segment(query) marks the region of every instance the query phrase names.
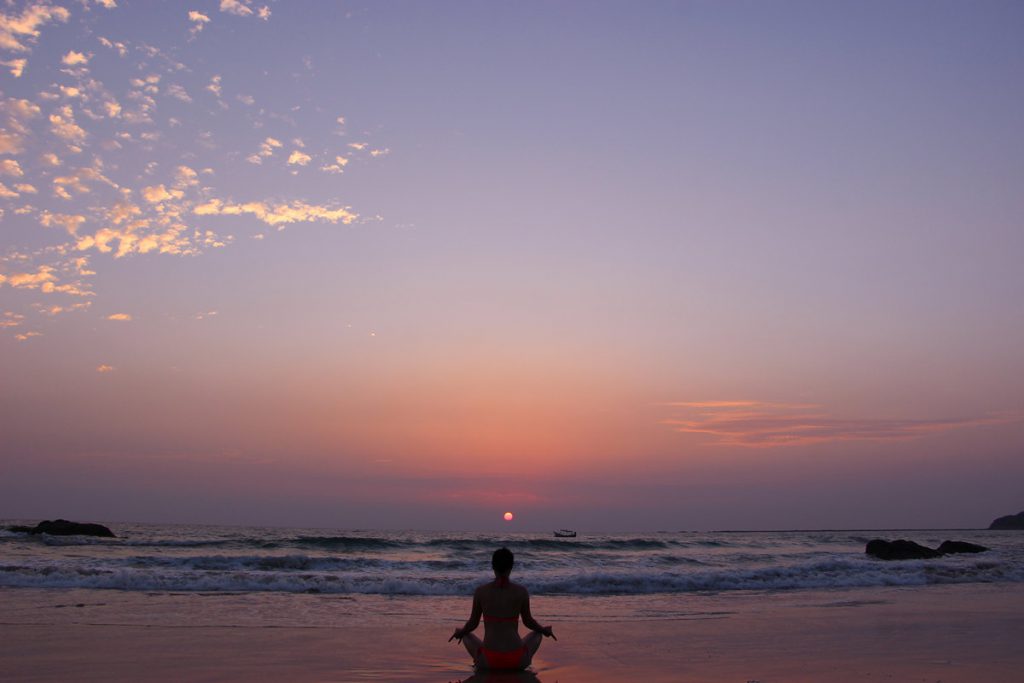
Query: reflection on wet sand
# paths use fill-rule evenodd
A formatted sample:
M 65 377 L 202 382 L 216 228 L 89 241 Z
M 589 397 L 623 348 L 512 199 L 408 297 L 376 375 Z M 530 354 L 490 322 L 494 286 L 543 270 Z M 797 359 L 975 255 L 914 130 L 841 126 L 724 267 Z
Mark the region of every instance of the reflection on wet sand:
M 540 678 L 536 674 L 529 670 L 523 671 L 494 671 L 482 670 L 465 679 L 451 682 L 449 683 L 542 683 Z

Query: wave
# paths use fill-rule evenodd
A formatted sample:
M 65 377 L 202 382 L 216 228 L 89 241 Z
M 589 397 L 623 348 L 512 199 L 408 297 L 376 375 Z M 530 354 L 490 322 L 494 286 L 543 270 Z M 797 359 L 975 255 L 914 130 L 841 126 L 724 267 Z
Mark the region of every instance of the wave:
M 130 591 L 265 592 L 451 596 L 468 595 L 481 578 L 477 570 L 441 561 L 362 560 L 285 555 L 281 556 L 152 558 L 149 564 L 141 562 L 103 565 L 55 563 L 20 564 L 8 562 L 0 565 L 0 586 L 114 589 Z M 835 557 L 789 566 L 765 566 L 748 569 L 713 569 L 689 567 L 679 571 L 640 570 L 567 572 L 531 575 L 528 585 L 535 595 L 642 595 L 646 594 L 745 591 L 777 591 L 969 583 L 1024 582 L 1024 567 L 997 559 L 937 560 L 888 563 L 863 558 Z
M 332 536 L 300 536 L 284 543 L 284 545 L 294 545 L 298 547 L 306 547 L 351 550 L 384 550 L 404 547 L 414 543 L 410 541 L 397 540 L 374 537 Z

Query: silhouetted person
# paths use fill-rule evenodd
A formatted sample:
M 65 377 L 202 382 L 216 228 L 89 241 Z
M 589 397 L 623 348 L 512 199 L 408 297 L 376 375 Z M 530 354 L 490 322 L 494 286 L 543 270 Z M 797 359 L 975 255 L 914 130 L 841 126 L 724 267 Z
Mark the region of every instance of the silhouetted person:
M 525 587 L 508 581 L 514 562 L 513 553 L 505 547 L 494 551 L 491 561 L 496 580 L 481 585 L 474 590 L 471 615 L 463 627 L 455 630 L 449 641 L 455 639 L 462 643 L 478 668 L 499 669 L 523 669 L 529 665 L 544 636 L 555 638 L 551 626 L 542 626 L 531 616 L 528 592 Z M 483 642 L 471 633 L 479 624 L 482 615 L 485 627 Z M 521 617 L 524 626 L 532 631 L 524 638 L 520 638 L 517 622 Z

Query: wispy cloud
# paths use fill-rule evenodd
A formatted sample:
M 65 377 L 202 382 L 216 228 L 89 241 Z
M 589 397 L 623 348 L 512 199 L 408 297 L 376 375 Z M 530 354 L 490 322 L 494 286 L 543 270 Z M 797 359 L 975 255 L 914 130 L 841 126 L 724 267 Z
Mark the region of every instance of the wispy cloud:
M 213 199 L 194 208 L 194 213 L 198 215 L 251 215 L 267 224 L 281 228 L 286 224 L 318 220 L 335 223 L 349 224 L 358 218 L 358 214 L 351 211 L 349 207 L 334 208 L 297 201 L 289 203 L 248 202 L 240 204 Z
M 69 66 L 75 66 L 87 64 L 91 57 L 91 55 L 87 55 L 83 53 L 71 50 L 62 57 L 62 64 Z
M 190 35 L 194 37 L 195 36 L 202 31 L 205 25 L 210 22 L 209 16 L 201 12 L 193 10 L 188 11 L 188 18 L 190 22 L 193 22 L 193 25 L 190 29 Z
M 691 401 L 663 404 L 677 409 L 679 416 L 661 421 L 677 432 L 708 435 L 716 444 L 758 448 L 821 443 L 825 442 L 870 440 L 877 441 L 907 440 L 958 429 L 1009 422 L 1020 418 L 1004 416 L 962 417 L 931 419 L 846 418 L 830 414 L 820 406 L 812 404 L 779 403 L 744 400 L 726 401 Z
M 27 59 L 22 58 L 20 59 L 13 59 L 4 61 L 0 61 L 0 64 L 8 67 L 12 76 L 19 79 L 23 74 L 27 63 Z
M 309 155 L 299 150 L 294 150 L 290 155 L 288 159 L 288 165 L 296 165 L 305 166 L 311 161 L 312 157 Z
M 65 106 L 60 109 L 58 113 L 54 113 L 49 116 L 52 132 L 70 144 L 76 146 L 84 141 L 86 134 L 85 130 L 77 124 L 74 118 L 73 109 L 69 106 Z
M 282 142 L 272 137 L 268 137 L 260 145 L 259 151 L 246 159 L 249 163 L 260 164 L 264 159 L 273 155 L 275 150 L 282 147 Z
M 22 152 L 26 137 L 30 134 L 29 121 L 40 115 L 41 110 L 38 105 L 28 100 L 16 98 L 8 98 L 0 103 L 0 114 L 3 118 L 5 124 L 0 130 L 0 154 L 17 154 Z
M 340 174 L 344 172 L 344 168 L 349 162 L 348 158 L 341 156 L 335 156 L 335 163 L 321 166 L 321 170 L 330 173 Z
M 30 4 L 18 15 L 0 13 L 0 48 L 20 52 L 26 52 L 30 49 L 26 43 L 34 42 L 40 35 L 40 27 L 52 21 L 66 22 L 70 16 L 69 11 L 62 7 L 49 5 L 43 2 Z
M 266 225 L 280 229 L 302 222 L 352 223 L 360 218 L 349 206 L 324 198 L 296 196 L 292 185 L 259 183 L 253 186 L 276 188 L 273 198 L 256 195 L 243 203 L 221 198 L 245 161 L 265 167 L 245 171 L 283 179 L 307 166 L 338 174 L 349 161 L 346 155 L 327 163 L 303 140 L 330 133 L 345 122 L 335 114 L 324 116 L 323 129 L 299 128 L 293 115 L 299 105 L 262 100 L 258 92 L 238 93 L 224 83 L 216 66 L 193 57 L 182 45 L 152 45 L 131 39 L 117 20 L 104 27 L 100 7 L 116 8 L 115 0 L 79 0 L 62 8 L 45 1 L 0 3 L 0 78 L 19 77 L 19 97 L 0 95 L 0 216 L 18 238 L 0 258 L 0 288 L 18 291 L 20 314 L 47 316 L 88 306 L 88 299 L 71 303 L 67 297 L 94 297 L 90 279 L 114 260 L 143 254 L 194 255 L 232 244 L 235 235 L 215 233 L 216 215 L 247 218 L 229 224 L 260 240 L 270 235 Z M 225 0 L 210 7 L 182 8 L 176 17 L 190 38 L 230 15 L 267 20 L 271 9 L 252 0 Z M 69 23 L 64 40 L 38 66 L 29 64 L 43 28 L 57 22 Z M 241 149 L 217 135 L 222 124 L 250 130 L 268 129 Z M 174 39 L 174 30 L 153 40 Z M 5 324 L 21 320 L 5 316 Z
M 247 5 L 252 4 L 247 0 L 221 0 L 219 8 L 221 12 L 225 12 L 239 16 L 249 16 L 253 14 L 253 10 Z

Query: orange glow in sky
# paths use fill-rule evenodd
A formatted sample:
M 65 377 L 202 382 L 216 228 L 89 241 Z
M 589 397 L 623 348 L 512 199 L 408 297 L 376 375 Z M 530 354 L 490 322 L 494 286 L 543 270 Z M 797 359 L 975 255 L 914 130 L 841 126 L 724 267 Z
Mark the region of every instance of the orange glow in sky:
M 458 3 L 283 3 L 223 2 L 171 3 L 6 0 L 0 17 L 0 519 L 65 518 L 374 529 L 493 529 L 526 509 L 515 531 L 569 527 L 581 530 L 976 527 L 1021 508 L 1024 438 L 1024 235 L 1019 188 L 1024 181 L 1022 3 L 958 4 L 937 12 L 846 4 L 635 3 L 491 4 L 470 12 Z

